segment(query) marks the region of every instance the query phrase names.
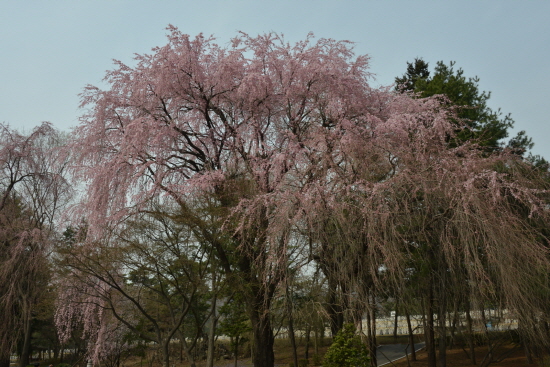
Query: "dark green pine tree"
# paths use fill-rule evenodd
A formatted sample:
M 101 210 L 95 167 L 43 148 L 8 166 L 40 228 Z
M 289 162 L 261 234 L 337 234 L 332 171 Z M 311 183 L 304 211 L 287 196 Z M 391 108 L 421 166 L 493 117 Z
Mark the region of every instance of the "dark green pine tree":
M 450 62 L 448 66 L 443 61 L 438 61 L 432 76 L 429 70 L 428 63 L 417 57 L 412 64 L 407 62 L 407 72 L 402 76 L 395 79 L 397 92 L 414 92 L 420 97 L 427 97 L 435 95 L 446 95 L 448 103 L 458 107 L 457 132 L 456 138 L 449 142 L 451 146 L 459 145 L 467 141 L 475 141 L 488 152 L 500 150 L 506 146 L 512 149 L 517 155 L 522 155 L 533 146 L 532 140 L 522 131 L 507 144 L 503 140 L 508 137 L 508 132 L 513 126 L 514 122 L 509 114 L 503 115 L 500 110 L 494 111 L 486 104 L 490 97 L 490 92 L 479 91 L 479 77 L 469 78 L 465 77 L 462 69 L 454 69 L 455 62 Z

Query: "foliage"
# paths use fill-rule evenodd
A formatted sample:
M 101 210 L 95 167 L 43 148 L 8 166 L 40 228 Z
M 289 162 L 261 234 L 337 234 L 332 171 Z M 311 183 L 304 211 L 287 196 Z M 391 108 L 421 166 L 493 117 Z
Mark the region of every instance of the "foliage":
M 196 303 L 184 301 L 190 292 L 205 293 L 211 263 L 219 268 L 241 299 L 252 330 L 254 364 L 268 367 L 274 365 L 272 316 L 274 298 L 303 258 L 317 263 L 330 283 L 329 289 L 340 296 L 343 316 L 358 319 L 365 309 L 373 315 L 377 289 L 397 289 L 408 276 L 426 273 L 426 289 L 433 289 L 437 276 L 449 277 L 439 284 L 470 287 L 469 300 L 492 301 L 498 293 L 501 304 L 512 310 L 522 310 L 521 321 L 532 326 L 537 322 L 531 315 L 547 314 L 550 294 L 545 279 L 550 269 L 544 229 L 549 219 L 546 185 L 518 156 L 497 148 L 512 121 L 485 106 L 489 95 L 478 91 L 476 80 L 467 79 L 458 71 L 441 63 L 432 79 L 419 68 L 414 82 L 434 95 L 420 97 L 369 86 L 368 56 L 355 56 L 350 43 L 310 37 L 293 45 L 274 33 L 252 37 L 242 33 L 224 48 L 202 35 L 192 38 L 170 26 L 167 45 L 154 49 L 151 55 L 137 55 L 134 68 L 120 63 L 106 75 L 107 90 L 89 86 L 81 96 L 86 112 L 74 134 L 75 176 L 88 184 L 86 194 L 77 214 L 86 215 L 89 227 L 86 243 L 74 248 L 76 279 L 87 281 L 83 274 L 95 273 L 95 282 L 86 283 L 85 291 L 110 304 L 102 309 L 114 309 L 120 300 L 109 298 L 112 290 L 134 297 L 123 309 L 133 310 L 139 294 L 148 302 L 164 288 L 163 321 L 156 329 L 159 335 L 172 322 L 169 337 L 183 321 L 174 323 L 167 311 Z M 152 215 L 166 235 L 150 236 L 141 220 Z M 164 231 L 166 221 L 181 225 L 183 238 Z M 129 323 L 144 337 L 153 322 L 145 316 L 141 325 Z M 190 281 L 191 288 L 174 295 L 183 278 Z M 436 96 L 435 89 L 450 86 L 447 99 Z M 159 217 L 151 204 L 172 208 Z M 133 255 L 119 257 L 131 245 Z M 173 253 L 184 242 L 188 251 Z M 451 101 L 452 92 L 464 100 Z
M 230 337 L 230 338 L 241 339 L 242 336 L 251 331 L 248 318 L 242 306 L 242 303 L 232 299 L 223 305 L 220 309 L 221 318 L 219 324 L 220 327 L 218 331 L 220 335 L 224 335 Z
M 459 107 L 456 122 L 458 129 L 453 144 L 459 144 L 472 139 L 491 152 L 498 149 L 504 144 L 502 140 L 508 136 L 508 130 L 513 127 L 514 122 L 509 114 L 502 117 L 500 110 L 494 111 L 486 104 L 490 98 L 490 93 L 479 90 L 479 77 L 465 77 L 463 69 L 454 70 L 455 62 L 451 62 L 447 65 L 441 61 L 437 62 L 433 75 L 429 73 L 428 64 L 423 60 L 418 58 L 412 63 L 407 63 L 407 70 L 406 74 L 395 79 L 398 90 L 413 92 L 424 98 L 436 95 L 444 95 L 452 105 Z M 510 147 L 516 152 L 522 154 L 533 145 L 531 139 L 526 136 L 523 130 L 511 141 Z
M 360 337 L 355 334 L 355 326 L 352 324 L 345 324 L 344 326 L 333 339 L 331 346 L 328 349 L 324 357 L 323 366 L 330 367 L 356 367 L 369 365 L 370 360 L 367 348 L 362 342 Z
M 177 334 L 178 338 L 194 341 L 200 337 L 206 319 L 205 314 L 206 309 L 203 298 L 207 291 L 208 259 L 197 244 L 188 227 L 176 220 L 177 216 L 169 208 L 151 204 L 149 213 L 134 217 L 110 240 L 88 242 L 87 235 L 82 233 L 86 227 L 80 230 L 68 229 L 65 233 L 66 239 L 59 247 L 59 266 L 69 270 L 65 276 L 56 322 L 65 341 L 79 323 L 83 325 L 85 334 L 89 341 L 88 356 L 96 361 L 110 359 L 116 365 L 121 353 L 127 349 L 130 334 L 143 340 L 157 342 L 166 364 L 168 362 L 170 340 Z
M 224 335 L 230 337 L 231 341 L 231 345 L 233 348 L 233 353 L 235 357 L 235 361 L 237 360 L 239 352 L 239 346 L 246 342 L 247 338 L 245 337 L 252 329 L 250 325 L 249 319 L 244 310 L 242 302 L 238 299 L 239 295 L 236 295 L 237 298 L 232 298 L 220 308 L 220 319 L 218 331 L 220 335 Z
M 0 323 L 4 326 L 0 332 L 0 365 L 5 362 L 19 337 L 23 339 L 20 365 L 23 366 L 29 362 L 31 337 L 33 324 L 32 320 L 37 312 L 36 305 L 40 303 L 47 287 L 50 274 L 47 258 L 54 235 L 53 228 L 59 210 L 66 202 L 70 193 L 70 189 L 64 177 L 66 161 L 64 155 L 60 154 L 59 148 L 63 141 L 62 137 L 49 123 L 43 123 L 28 134 L 23 134 L 5 124 L 0 124 Z
M 355 57 L 348 43 L 325 39 L 314 42 L 311 38 L 290 46 L 280 35 L 270 34 L 253 37 L 241 33 L 228 47 L 220 47 L 213 40 L 200 35 L 193 39 L 171 26 L 168 45 L 154 49 L 152 55 L 138 55 L 135 68 L 120 64 L 105 77 L 110 88 L 104 91 L 89 85 L 82 96 L 82 105 L 88 109 L 75 133 L 73 148 L 77 160 L 75 176 L 89 183 L 88 194 L 80 213 L 89 213 L 90 238 L 99 238 L 127 218 L 140 212 L 153 197 L 179 205 L 184 216 L 211 247 L 221 267 L 242 293 L 253 328 L 256 364 L 268 366 L 273 364 L 273 334 L 269 316 L 270 305 L 277 286 L 284 277 L 288 260 L 289 228 L 297 218 L 293 187 L 309 159 L 303 143 L 313 146 L 322 143 L 322 131 L 336 129 L 336 124 L 350 119 L 362 120 L 360 110 L 370 105 L 375 110 L 389 95 L 378 99 L 379 92 L 367 87 L 367 56 Z

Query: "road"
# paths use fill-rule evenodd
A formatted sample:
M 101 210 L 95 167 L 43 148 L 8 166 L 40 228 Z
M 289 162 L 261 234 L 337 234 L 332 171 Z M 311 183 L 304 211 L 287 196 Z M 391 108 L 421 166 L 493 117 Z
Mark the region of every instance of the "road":
M 407 344 L 393 344 L 389 345 L 382 345 L 377 348 L 377 358 L 378 366 L 382 366 L 390 363 L 390 361 L 394 361 L 401 358 L 405 357 L 405 349 L 407 348 Z M 417 351 L 425 346 L 425 343 L 415 343 L 415 349 Z M 408 352 L 411 353 L 411 349 L 409 346 Z

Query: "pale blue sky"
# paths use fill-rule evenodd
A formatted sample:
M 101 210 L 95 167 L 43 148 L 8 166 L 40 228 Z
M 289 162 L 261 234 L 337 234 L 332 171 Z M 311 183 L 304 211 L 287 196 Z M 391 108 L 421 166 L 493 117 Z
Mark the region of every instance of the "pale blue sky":
M 479 76 L 481 88 L 492 92 L 490 106 L 511 113 L 516 122 L 516 130 L 526 130 L 536 143 L 534 152 L 550 159 L 550 135 L 548 115 L 545 111 L 550 104 L 550 1 L 467 1 L 451 1 L 389 0 L 385 1 L 237 0 L 214 1 L 136 0 L 53 0 L 31 1 L 0 0 L 0 120 L 27 131 L 42 121 L 50 121 L 58 128 L 67 129 L 78 124 L 78 94 L 86 84 L 100 84 L 106 70 L 112 68 L 114 58 L 130 64 L 134 53 L 148 53 L 152 47 L 165 45 L 166 25 L 172 24 L 192 36 L 200 32 L 218 37 L 220 43 L 225 43 L 240 30 L 252 35 L 272 31 L 283 33 L 289 42 L 303 39 L 311 30 L 316 36 L 356 42 L 356 53 L 371 55 L 371 70 L 377 77 L 375 84 L 387 85 L 405 72 L 406 62 L 421 56 L 433 66 L 439 60 L 457 62 L 467 76 Z

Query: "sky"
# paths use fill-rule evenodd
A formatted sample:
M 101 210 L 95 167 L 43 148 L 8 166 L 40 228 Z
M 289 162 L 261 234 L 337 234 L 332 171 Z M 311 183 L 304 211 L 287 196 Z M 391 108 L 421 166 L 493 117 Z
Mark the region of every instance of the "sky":
M 532 152 L 550 159 L 550 126 L 546 106 L 550 106 L 550 1 L 413 0 L 218 0 L 187 1 L 165 0 L 47 0 L 0 0 L 0 121 L 23 131 L 29 131 L 43 121 L 49 121 L 57 128 L 67 130 L 78 125 L 78 119 L 82 112 L 79 108 L 79 94 L 87 84 L 101 86 L 106 71 L 114 68 L 113 58 L 131 65 L 134 54 L 149 53 L 153 47 L 166 45 L 167 25 L 172 24 L 184 33 L 194 36 L 200 33 L 218 38 L 218 44 L 225 44 L 240 31 L 253 35 L 269 32 L 282 33 L 289 42 L 303 40 L 310 31 L 318 37 L 353 41 L 356 54 L 368 54 L 371 58 L 370 71 L 376 75 L 372 85 L 391 85 L 396 77 L 405 74 L 406 64 L 421 56 L 433 68 L 437 61 L 455 61 L 468 77 L 479 76 L 480 89 L 492 92 L 489 107 L 511 114 L 516 123 L 512 135 L 524 129 L 536 144 Z

